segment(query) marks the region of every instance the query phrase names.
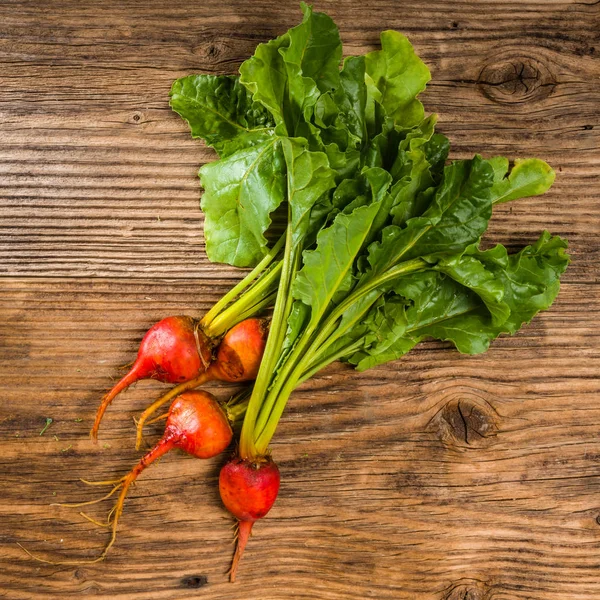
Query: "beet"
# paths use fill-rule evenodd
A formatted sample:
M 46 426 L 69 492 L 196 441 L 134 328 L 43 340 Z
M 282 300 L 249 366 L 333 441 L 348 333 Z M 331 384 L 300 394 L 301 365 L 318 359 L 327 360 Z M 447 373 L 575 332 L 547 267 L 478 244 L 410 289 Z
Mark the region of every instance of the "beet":
M 216 358 L 207 371 L 213 374 L 215 380 L 234 382 L 250 381 L 256 378 L 265 348 L 268 331 L 268 320 L 258 318 L 250 318 L 241 322 L 228 331 L 219 345 L 217 351 Z
M 269 456 L 252 461 L 243 459 L 237 456 L 225 464 L 221 470 L 219 480 L 219 491 L 224 505 L 238 520 L 237 544 L 230 571 L 230 582 L 235 581 L 238 564 L 242 556 L 255 521 L 264 517 L 272 507 L 277 497 L 280 484 L 280 475 L 278 467 Z

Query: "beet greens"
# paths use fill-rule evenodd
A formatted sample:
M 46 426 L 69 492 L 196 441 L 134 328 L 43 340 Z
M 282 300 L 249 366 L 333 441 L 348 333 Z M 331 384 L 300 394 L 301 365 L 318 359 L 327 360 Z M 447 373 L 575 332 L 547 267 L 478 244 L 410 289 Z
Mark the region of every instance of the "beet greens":
M 426 336 L 449 340 L 464 353 L 482 352 L 499 333 L 513 333 L 539 311 L 548 307 L 558 292 L 558 278 L 568 263 L 564 241 L 544 233 L 537 243 L 512 256 L 501 245 L 484 252 L 478 247 L 496 204 L 543 193 L 553 183 L 554 171 L 539 159 L 517 160 L 511 171 L 506 158 L 457 160 L 447 165 L 449 141 L 435 130 L 436 115 L 426 117 L 418 97 L 431 75 L 404 36 L 391 30 L 381 33 L 381 50 L 343 60 L 338 30 L 331 19 L 303 4 L 304 22 L 274 40 L 258 46 L 255 55 L 242 64 L 239 77 L 193 75 L 174 82 L 170 104 L 190 125 L 193 136 L 202 138 L 219 152 L 221 159 L 201 167 L 207 253 L 212 260 L 243 266 L 254 264 L 268 251 L 267 233 L 273 212 L 285 202 L 287 215 L 284 252 L 269 339 L 241 433 L 240 454 L 245 459 L 264 455 L 287 400 L 297 383 L 334 360 L 344 360 L 362 370 L 400 357 Z
M 559 278 L 569 262 L 565 241 L 544 232 L 535 243 L 512 255 L 501 244 L 485 250 L 480 246 L 495 205 L 546 192 L 554 181 L 554 171 L 540 159 L 517 160 L 512 168 L 504 157 L 448 161 L 449 141 L 435 130 L 436 115 L 426 116 L 418 96 L 431 77 L 428 68 L 416 55 L 407 38 L 394 30 L 381 33 L 381 49 L 342 60 L 342 45 L 336 25 L 328 16 L 302 4 L 304 21 L 281 36 L 257 47 L 255 54 L 240 66 L 240 76 L 195 75 L 175 81 L 171 91 L 171 106 L 189 123 L 193 136 L 203 138 L 221 158 L 200 168 L 207 254 L 211 260 L 241 266 L 257 264 L 268 251 L 268 233 L 275 210 L 286 212 L 283 258 L 277 263 L 279 278 L 269 337 L 241 430 L 238 459 L 260 466 L 269 457 L 268 447 L 291 393 L 297 385 L 336 359 L 346 361 L 361 371 L 400 357 L 426 337 L 449 341 L 462 353 L 482 353 L 499 334 L 512 334 L 551 304 L 559 291 Z

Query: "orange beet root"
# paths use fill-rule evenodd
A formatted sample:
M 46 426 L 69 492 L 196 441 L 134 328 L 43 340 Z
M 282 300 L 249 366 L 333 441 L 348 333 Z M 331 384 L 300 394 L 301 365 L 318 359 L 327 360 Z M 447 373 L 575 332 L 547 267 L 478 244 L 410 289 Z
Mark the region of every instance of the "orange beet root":
M 249 318 L 239 323 L 228 331 L 219 345 L 214 363 L 209 370 L 213 372 L 215 379 L 223 381 L 237 382 L 253 380 L 257 375 L 265 348 L 268 330 L 268 321 L 260 318 Z

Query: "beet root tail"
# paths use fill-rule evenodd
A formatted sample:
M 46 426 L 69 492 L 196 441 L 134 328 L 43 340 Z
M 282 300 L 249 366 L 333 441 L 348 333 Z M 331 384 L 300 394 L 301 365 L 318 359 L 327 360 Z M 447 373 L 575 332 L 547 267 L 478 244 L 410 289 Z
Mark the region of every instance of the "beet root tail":
M 141 378 L 136 367 L 136 363 L 130 370 L 107 394 L 102 397 L 101 402 L 97 410 L 94 423 L 90 433 L 90 437 L 95 444 L 97 442 L 99 426 L 106 410 L 118 394 L 126 389 Z
M 128 475 L 124 477 L 117 487 L 121 489 L 118 499 L 109 516 L 108 522 L 111 527 L 111 535 L 110 539 L 99 558 L 103 559 L 116 541 L 118 522 L 124 508 L 124 503 L 130 486 L 132 485 L 143 470 L 174 447 L 174 440 L 169 438 L 163 438 L 149 451 L 142 457 L 137 465 L 132 469 Z
M 250 536 L 253 525 L 252 521 L 240 521 L 238 523 L 238 527 L 236 548 L 229 573 L 231 583 L 235 582 L 237 570 L 240 561 L 244 552 L 248 540 Z
M 136 466 L 124 477 L 114 482 L 113 490 L 98 500 L 88 502 L 71 504 L 64 504 L 60 506 L 70 506 L 74 507 L 97 503 L 111 496 L 118 490 L 120 491 L 116 504 L 110 512 L 106 523 L 97 522 L 84 513 L 79 513 L 85 518 L 95 524 L 104 527 L 110 527 L 111 531 L 110 538 L 100 555 L 92 559 L 53 561 L 36 556 L 23 546 L 18 544 L 30 557 L 39 562 L 54 565 L 80 565 L 97 563 L 103 560 L 116 541 L 118 522 L 124 508 L 124 503 L 129 489 L 143 470 L 174 447 L 176 441 L 171 438 L 163 438 L 157 445 L 144 455 Z

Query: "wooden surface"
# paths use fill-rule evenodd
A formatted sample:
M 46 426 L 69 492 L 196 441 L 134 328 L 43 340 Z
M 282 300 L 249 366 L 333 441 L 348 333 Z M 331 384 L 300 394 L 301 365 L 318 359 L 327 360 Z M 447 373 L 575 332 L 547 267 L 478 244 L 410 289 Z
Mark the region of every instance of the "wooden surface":
M 558 170 L 556 185 L 547 196 L 497 208 L 489 238 L 517 248 L 535 239 L 544 227 L 569 239 L 573 258 L 556 305 L 513 338 L 498 340 L 485 356 L 465 357 L 439 343 L 424 343 L 403 360 L 359 375 L 335 364 L 296 393 L 272 446 L 283 475 L 280 497 L 268 518 L 256 526 L 235 585 L 227 583 L 225 573 L 232 553 L 230 519 L 221 507 L 215 487 L 220 461 L 199 461 L 174 453 L 143 475 L 127 503 L 116 546 L 103 564 L 54 567 L 30 561 L 16 542 L 49 558 L 94 556 L 108 536 L 71 510 L 49 504 L 96 497 L 78 478 L 114 478 L 135 464 L 132 417 L 159 392 L 160 384 L 145 382 L 120 398 L 109 411 L 98 448 L 86 437 L 96 404 L 121 365 L 131 360 L 143 331 L 163 316 L 180 313 L 199 315 L 240 276 L 234 269 L 211 266 L 204 256 L 197 167 L 214 155 L 191 139 L 183 122 L 168 107 L 168 90 L 173 79 L 193 72 L 232 73 L 260 41 L 282 33 L 301 18 L 296 1 L 193 2 L 73 1 L 0 3 L 0 597 L 13 599 L 92 598 L 261 600 L 300 599 L 591 600 L 600 598 L 600 280 L 600 3 L 592 1 L 408 1 L 317 2 L 338 21 L 347 55 L 376 48 L 380 29 L 395 28 L 407 33 L 434 76 L 423 100 L 453 143 L 452 157 L 472 154 L 544 157 Z M 43 436 L 39 435 L 48 416 L 55 420 Z M 160 432 L 150 427 L 148 442 Z

